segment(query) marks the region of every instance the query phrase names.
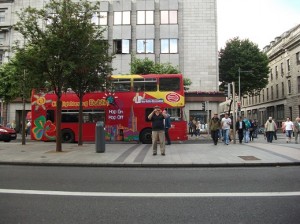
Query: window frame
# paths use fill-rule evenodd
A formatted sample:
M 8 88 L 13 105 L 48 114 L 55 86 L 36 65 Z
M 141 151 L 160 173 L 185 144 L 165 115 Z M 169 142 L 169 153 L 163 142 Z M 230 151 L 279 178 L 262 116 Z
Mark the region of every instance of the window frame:
M 161 10 L 160 13 L 160 24 L 163 25 L 174 24 L 178 24 L 178 11 L 176 10 Z M 175 13 L 176 11 L 176 17 L 175 22 L 173 18 L 175 18 L 175 14 L 174 17 L 172 15 L 172 13 Z
M 114 53 L 117 54 L 130 54 L 131 52 L 131 43 L 129 39 L 116 39 L 118 40 L 113 40 L 113 45 Z M 119 48 L 120 45 L 120 50 Z M 126 47 L 127 46 L 129 47 Z
M 137 13 L 137 25 L 153 25 L 154 23 L 154 11 L 150 10 L 138 10 Z M 142 21 L 140 23 L 140 16 L 143 16 L 144 17 Z M 144 15 L 139 15 L 140 13 L 144 13 Z M 152 15 L 149 15 L 149 13 L 152 13 Z M 149 18 L 150 22 L 148 20 Z
M 176 38 L 162 38 L 160 41 L 160 53 L 163 54 L 178 54 L 178 39 Z M 176 51 L 172 50 L 174 45 L 171 42 L 176 40 Z M 165 42 L 167 43 L 164 43 Z M 165 47 L 166 46 L 168 47 Z
M 136 53 L 141 54 L 153 54 L 154 52 L 154 39 L 137 39 L 136 42 L 137 46 L 136 51 Z M 140 51 L 141 47 L 139 46 L 142 46 L 140 43 L 142 41 L 143 41 L 143 49 L 144 50 Z M 148 42 L 149 42 L 149 44 L 147 44 Z M 151 44 L 150 42 L 149 41 L 151 41 Z M 149 48 L 151 47 L 152 49 Z M 148 51 L 149 50 L 151 51 Z
M 113 24 L 116 25 L 130 25 L 131 23 L 131 11 L 114 11 L 113 14 Z M 117 15 L 120 14 L 119 17 L 121 18 L 119 18 L 115 15 Z M 126 15 L 129 17 L 128 19 L 126 16 Z M 128 14 L 130 15 L 127 15 Z M 119 20 L 121 21 L 118 21 Z

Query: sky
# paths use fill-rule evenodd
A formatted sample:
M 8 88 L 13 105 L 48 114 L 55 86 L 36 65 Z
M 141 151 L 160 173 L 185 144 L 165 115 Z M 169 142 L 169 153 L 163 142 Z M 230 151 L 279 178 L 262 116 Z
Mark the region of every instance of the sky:
M 235 37 L 239 37 L 241 39 L 248 39 L 257 45 L 261 50 L 278 36 L 282 35 L 286 31 L 292 28 L 300 23 L 300 0 L 217 0 L 218 40 L 218 49 L 225 47 L 227 41 Z

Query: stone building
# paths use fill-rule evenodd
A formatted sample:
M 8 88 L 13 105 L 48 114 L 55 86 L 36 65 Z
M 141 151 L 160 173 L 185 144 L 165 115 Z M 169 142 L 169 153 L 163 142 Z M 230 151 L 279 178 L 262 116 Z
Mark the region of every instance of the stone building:
M 280 128 L 283 121 L 285 121 L 287 117 L 294 121 L 296 117 L 300 116 L 300 24 L 285 32 L 280 36 L 277 37 L 266 46 L 263 50 L 267 55 L 269 59 L 269 65 L 270 69 L 269 78 L 269 82 L 266 88 L 261 91 L 260 95 L 244 97 L 242 101 L 242 114 L 252 119 L 257 119 L 261 125 L 265 123 L 269 116 L 273 117 Z
M 217 45 L 217 9 L 216 0 L 100 0 L 101 4 L 101 8 L 99 12 L 95 12 L 92 22 L 107 28 L 103 38 L 107 39 L 111 47 L 110 51 L 116 54 L 112 64 L 114 69 L 114 74 L 126 74 L 130 73 L 130 63 L 134 57 L 143 59 L 148 58 L 158 63 L 166 63 L 170 62 L 173 66 L 178 66 L 185 78 L 191 79 L 192 83 L 189 91 L 218 92 L 219 88 Z M 12 49 L 13 43 L 17 40 L 22 41 L 20 34 L 13 29 L 13 25 L 17 22 L 18 18 L 16 14 L 20 10 L 29 6 L 42 9 L 49 0 L 0 0 L 0 62 L 7 62 L 12 55 Z M 201 103 L 206 100 L 200 95 L 190 103 L 187 98 L 185 111 L 188 118 L 191 110 L 205 113 Z M 7 120 L 20 120 L 22 106 L 17 103 L 8 105 L 7 112 Z M 218 111 L 219 100 L 215 100 L 211 101 L 210 108 L 214 111 Z M 26 110 L 30 111 L 30 105 L 26 104 Z M 97 0 L 89 0 L 92 2 Z

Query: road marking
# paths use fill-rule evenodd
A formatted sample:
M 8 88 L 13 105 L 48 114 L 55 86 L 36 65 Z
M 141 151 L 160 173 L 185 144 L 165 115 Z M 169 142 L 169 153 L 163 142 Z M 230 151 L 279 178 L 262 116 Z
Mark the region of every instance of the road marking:
M 79 196 L 90 197 L 88 196 L 97 197 L 157 197 L 161 198 L 174 197 L 281 197 L 300 196 L 300 191 L 292 192 L 235 192 L 229 193 L 231 192 L 219 193 L 129 193 L 107 192 L 82 192 L 60 191 L 53 191 L 31 190 L 9 189 L 0 189 L 0 193 L 7 194 L 18 194 L 41 195 L 64 196 Z

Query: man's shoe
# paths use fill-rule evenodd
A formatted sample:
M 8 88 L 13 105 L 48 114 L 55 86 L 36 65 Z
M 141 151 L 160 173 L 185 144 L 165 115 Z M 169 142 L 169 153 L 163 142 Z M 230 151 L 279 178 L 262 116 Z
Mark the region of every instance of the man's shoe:
M 153 156 L 157 155 L 157 153 L 153 153 Z
M 165 153 L 160 154 L 163 156 L 165 156 Z

